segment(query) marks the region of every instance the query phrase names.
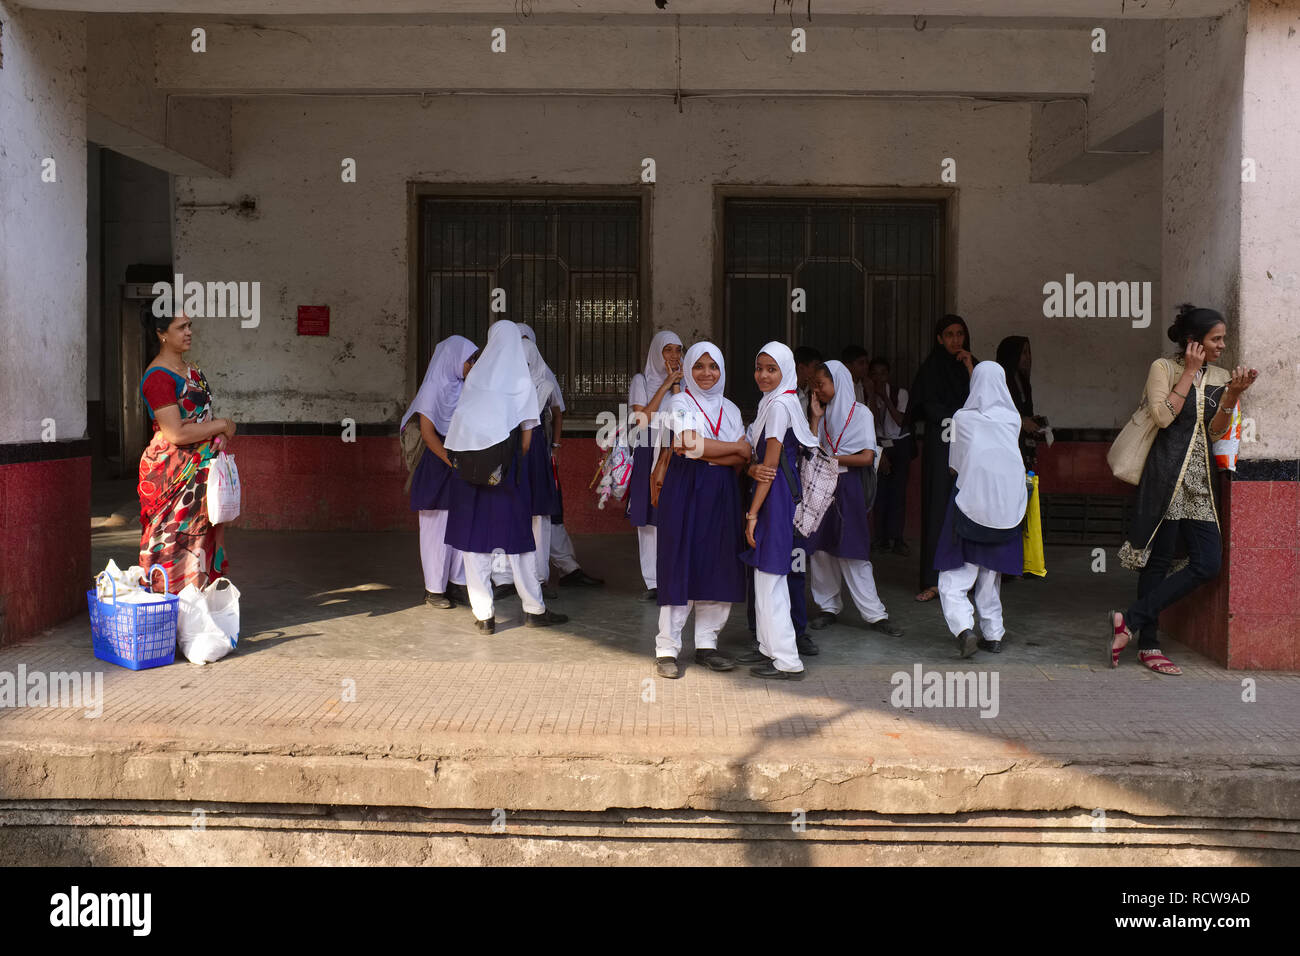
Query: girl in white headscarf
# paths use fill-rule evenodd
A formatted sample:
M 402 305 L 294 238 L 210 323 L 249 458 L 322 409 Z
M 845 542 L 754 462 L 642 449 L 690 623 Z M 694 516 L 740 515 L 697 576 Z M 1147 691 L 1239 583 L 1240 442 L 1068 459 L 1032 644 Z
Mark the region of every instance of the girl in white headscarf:
M 674 454 L 661 454 L 651 477 L 651 500 L 657 514 L 657 599 L 660 607 L 659 630 L 656 639 L 656 674 L 670 678 L 679 677 L 677 658 L 682 646 L 681 635 L 688 615 L 695 610 L 695 662 L 716 671 L 733 670 L 735 661 L 717 651 L 717 635 L 729 616 L 731 604 L 745 599 L 745 573 L 738 556 L 743 547 L 738 469 L 749 461 L 751 448 L 745 438 L 741 411 L 724 396 L 726 373 L 721 350 L 712 342 L 699 342 L 688 350 L 682 363 L 686 376 L 683 392 L 668 398 L 662 406 L 663 426 L 671 431 Z
M 530 486 L 525 460 L 532 442 L 532 430 L 539 422 L 538 396 L 528 368 L 519 331 L 513 322 L 502 320 L 490 326 L 487 343 L 467 378 L 447 432 L 446 449 L 453 454 L 490 448 L 510 438 L 519 429 L 521 454 L 513 455 L 499 485 L 475 485 L 458 479 L 454 482 L 446 531 L 446 541 L 463 552 L 470 603 L 479 629 L 489 634 L 496 632 L 491 577 L 494 550 L 507 554 L 528 626 L 545 626 L 566 621 L 568 617 L 546 610 L 535 571 Z
M 633 447 L 633 469 L 627 493 L 627 516 L 638 531 L 638 543 L 641 568 L 647 590 L 643 599 L 656 600 L 656 563 L 655 512 L 650 500 L 649 477 L 659 454 L 659 431 L 657 415 L 665 398 L 680 391 L 683 376 L 682 361 L 682 343 L 676 333 L 667 330 L 656 333 L 651 342 L 643 372 L 632 377 L 629 390 L 629 400 L 635 423 L 640 426 L 628 430 Z
M 466 376 L 473 365 L 477 347 L 465 336 L 453 335 L 437 345 L 417 394 L 402 419 L 399 434 L 414 415 L 419 415 L 420 432 L 426 447 L 412 475 L 409 507 L 419 513 L 419 539 L 427 606 L 445 609 L 454 607 L 454 596 L 468 603 L 462 556 L 458 550 L 447 545 L 444 538 L 453 472 L 443 443 Z
M 755 662 L 750 672 L 758 677 L 801 680 L 804 672 L 797 645 L 786 578 L 796 558 L 793 520 L 796 496 L 802 495 L 799 479 L 800 449 L 816 447 L 817 439 L 810 430 L 797 397 L 797 378 L 793 354 L 785 344 L 771 341 L 760 350 L 755 362 L 754 378 L 762 395 L 756 417 L 746 433 L 757 461 L 749 466 L 749 474 L 755 481 L 744 527 L 748 548 L 740 559 L 753 568 L 758 652 L 740 657 L 741 663 Z
M 971 376 L 969 398 L 953 417 L 949 462 L 956 484 L 936 546 L 935 569 L 940 572 L 938 586 L 945 619 L 959 646 L 962 657 L 969 657 L 977 648 L 997 653 L 1005 633 L 1000 598 L 1000 574 L 1021 574 L 1023 570 L 1023 521 L 1028 500 L 1025 469 L 1018 442 L 1022 421 L 1008 390 L 1005 373 L 995 361 L 976 363 Z M 983 638 L 973 632 L 977 613 Z
M 828 361 L 813 373 L 810 405 L 813 429 L 817 432 L 821 449 L 838 461 L 839 478 L 833 502 L 816 531 L 809 538 L 812 596 L 820 611 L 809 624 L 819 630 L 835 622 L 841 610 L 840 585 L 841 576 L 847 581 L 851 596 L 863 619 L 872 629 L 891 636 L 901 636 L 902 630 L 889 622 L 887 610 L 879 598 L 870 561 L 871 546 L 868 514 L 861 471 L 876 468 L 879 451 L 876 442 L 874 417 L 866 406 L 856 402 L 852 374 L 840 361 Z

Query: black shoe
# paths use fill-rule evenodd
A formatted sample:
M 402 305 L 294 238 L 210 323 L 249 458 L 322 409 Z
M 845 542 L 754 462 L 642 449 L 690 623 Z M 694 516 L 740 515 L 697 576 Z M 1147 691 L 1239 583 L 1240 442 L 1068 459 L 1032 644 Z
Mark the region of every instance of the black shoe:
M 773 664 L 767 665 L 761 665 L 750 668 L 750 673 L 754 676 L 767 679 L 790 680 L 803 680 L 805 672 L 803 670 L 792 672 L 777 670 Z
M 1002 649 L 1002 640 L 992 641 L 981 638 L 978 641 L 978 649 L 993 653 L 1001 653 Z
M 469 604 L 469 599 L 467 586 L 449 582 L 446 587 L 446 594 L 449 599 L 462 604 Z
M 892 553 L 902 556 L 910 556 L 910 550 L 905 541 L 901 540 L 895 542 L 892 548 Z
M 960 657 L 964 659 L 973 655 L 978 648 L 978 640 L 974 631 L 970 629 L 966 629 L 959 634 L 956 639 L 958 643 L 960 652 Z
M 642 599 L 643 601 L 653 602 L 657 601 L 657 588 L 651 588 L 644 592 Z
M 525 625 L 529 627 L 544 627 L 553 625 L 566 623 L 569 619 L 567 615 L 556 613 L 548 609 L 538 614 L 532 614 L 525 612 Z
M 837 615 L 829 612 L 822 612 L 813 617 L 809 622 L 809 626 L 814 629 L 823 629 L 837 621 Z
M 731 658 L 715 649 L 697 649 L 695 653 L 695 662 L 714 671 L 729 671 L 734 669 L 736 662 Z
M 671 679 L 675 679 L 681 676 L 676 658 L 672 657 L 656 657 L 655 662 L 655 671 L 657 676 Z
M 494 585 L 492 591 L 494 599 L 500 599 L 511 596 L 515 594 L 515 588 L 512 582 Z
M 571 587 L 576 586 L 603 587 L 605 583 L 604 580 L 587 575 L 581 568 L 579 568 L 561 577 L 558 582 L 560 586 Z
M 762 653 L 757 644 L 751 644 L 745 652 L 735 658 L 737 663 L 746 664 L 770 664 L 772 659 Z
M 878 621 L 868 623 L 869 628 L 891 637 L 898 637 L 903 635 L 903 630 L 899 627 L 891 624 L 887 617 Z
M 495 633 L 495 618 L 493 617 L 486 620 L 476 620 L 475 623 L 476 628 L 485 633 L 491 635 Z
M 558 589 L 542 584 L 540 589 L 544 599 L 547 600 L 556 600 L 559 596 Z
M 440 609 L 449 609 L 455 606 L 453 601 L 449 599 L 447 594 L 425 591 L 425 604 L 430 607 Z
M 798 652 L 802 655 L 815 656 L 819 654 L 819 648 L 811 638 L 806 634 L 796 636 L 796 644 Z

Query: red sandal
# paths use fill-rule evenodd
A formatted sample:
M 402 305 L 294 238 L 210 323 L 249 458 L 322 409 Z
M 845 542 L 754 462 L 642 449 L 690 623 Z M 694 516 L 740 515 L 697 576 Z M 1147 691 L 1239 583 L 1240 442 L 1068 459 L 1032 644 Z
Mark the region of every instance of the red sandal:
M 1139 660 L 1147 667 L 1157 673 L 1170 676 L 1180 676 L 1183 672 L 1172 661 L 1161 653 L 1159 649 L 1139 650 Z
M 1107 651 L 1111 668 L 1117 668 L 1120 655 L 1132 640 L 1132 634 L 1125 622 L 1116 627 L 1113 621 L 1118 613 L 1123 623 L 1123 614 L 1113 610 L 1108 612 L 1107 625 Z M 1125 637 L 1125 641 L 1119 647 L 1115 647 L 1114 640 L 1121 635 Z

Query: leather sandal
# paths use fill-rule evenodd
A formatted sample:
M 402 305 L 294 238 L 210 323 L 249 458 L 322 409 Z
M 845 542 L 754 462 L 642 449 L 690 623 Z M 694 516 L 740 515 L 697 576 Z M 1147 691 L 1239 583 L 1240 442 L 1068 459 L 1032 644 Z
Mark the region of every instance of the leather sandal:
M 1158 648 L 1149 650 L 1139 650 L 1139 660 L 1148 668 L 1163 675 L 1174 676 L 1181 676 L 1182 670 L 1168 658 L 1162 654 Z
M 1120 655 L 1131 641 L 1133 636 L 1124 619 L 1122 612 L 1112 610 L 1108 612 L 1106 633 L 1107 655 L 1112 669 L 1118 667 Z M 1116 647 L 1115 640 L 1121 636 L 1125 638 L 1123 643 Z M 1113 623 L 1116 615 L 1120 616 L 1121 624 L 1117 626 Z

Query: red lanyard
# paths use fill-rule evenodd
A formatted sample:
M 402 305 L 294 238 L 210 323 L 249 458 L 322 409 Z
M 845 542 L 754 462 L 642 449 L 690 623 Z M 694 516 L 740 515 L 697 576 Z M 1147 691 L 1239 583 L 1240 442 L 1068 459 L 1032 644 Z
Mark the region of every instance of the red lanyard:
M 717 425 L 716 425 L 708 419 L 707 414 L 693 394 L 686 388 L 686 394 L 691 397 L 704 417 L 706 422 L 713 433 L 715 440 L 717 439 L 720 431 L 720 427 L 724 409 L 720 406 Z
M 850 413 L 838 437 L 833 444 L 832 455 L 838 454 L 838 447 L 845 431 L 852 419 L 856 406 L 856 402 L 852 408 L 851 407 Z M 829 432 L 827 436 L 829 439 Z

